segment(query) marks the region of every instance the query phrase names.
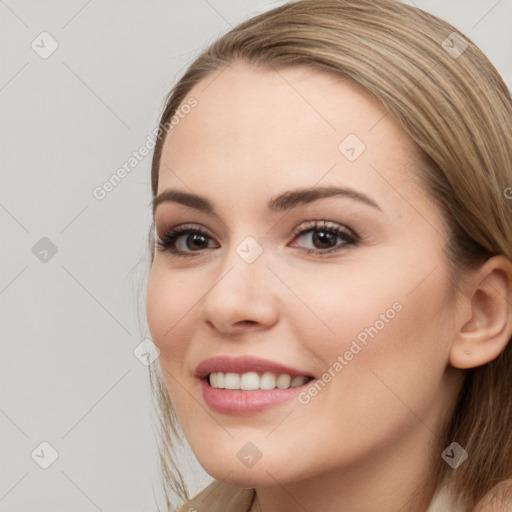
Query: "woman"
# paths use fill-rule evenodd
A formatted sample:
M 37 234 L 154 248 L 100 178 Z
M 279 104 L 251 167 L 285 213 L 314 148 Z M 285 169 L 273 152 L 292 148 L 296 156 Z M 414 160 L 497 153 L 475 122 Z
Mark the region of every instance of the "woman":
M 511 506 L 512 332 L 512 203 L 507 193 L 512 183 L 512 103 L 509 91 L 492 64 L 470 40 L 445 22 L 418 9 L 390 0 L 300 0 L 280 6 L 240 24 L 215 42 L 193 62 L 168 96 L 153 157 L 152 180 L 154 225 L 151 231 L 152 260 L 147 300 L 148 325 L 161 357 L 152 377 L 161 413 L 163 474 L 168 490 L 184 498 L 181 510 L 273 512 L 294 510 L 351 511 L 498 511 Z M 181 428 L 197 460 L 216 481 L 191 500 L 173 459 L 173 441 Z

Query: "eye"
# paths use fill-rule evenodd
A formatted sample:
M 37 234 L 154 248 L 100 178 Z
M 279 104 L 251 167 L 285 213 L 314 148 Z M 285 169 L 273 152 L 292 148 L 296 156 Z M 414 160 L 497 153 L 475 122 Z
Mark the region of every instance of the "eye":
M 316 248 L 306 250 L 306 252 L 321 255 L 337 251 L 348 245 L 356 245 L 359 241 L 359 237 L 351 230 L 338 224 L 324 221 L 308 221 L 297 228 L 293 231 L 294 240 L 291 246 L 297 247 L 296 240 L 302 238 L 310 241 Z M 198 255 L 205 249 L 219 247 L 213 243 L 213 239 L 206 230 L 193 225 L 182 225 L 165 232 L 161 237 L 157 237 L 156 244 L 159 251 L 169 251 L 173 256 L 186 257 Z
M 308 221 L 304 224 L 300 225 L 293 233 L 296 237 L 292 245 L 294 248 L 296 245 L 296 240 L 302 238 L 309 241 L 316 248 L 310 249 L 306 249 L 306 253 L 319 254 L 324 254 L 338 251 L 348 245 L 356 245 L 360 238 L 351 230 L 338 224 L 323 220 L 321 221 Z
M 157 236 L 156 245 L 160 251 L 168 251 L 172 254 L 177 256 L 184 257 L 194 256 L 194 252 L 199 252 L 208 247 L 208 239 L 212 240 L 208 233 L 204 230 L 194 226 L 182 225 L 165 232 L 161 238 Z

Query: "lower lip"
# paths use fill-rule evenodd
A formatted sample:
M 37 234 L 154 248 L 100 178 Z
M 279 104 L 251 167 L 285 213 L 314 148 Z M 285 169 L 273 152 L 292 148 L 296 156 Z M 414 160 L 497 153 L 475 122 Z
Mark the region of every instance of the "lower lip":
M 300 386 L 286 389 L 260 390 L 229 390 L 211 387 L 203 378 L 200 382 L 203 399 L 210 408 L 221 413 L 235 415 L 242 415 L 260 412 L 277 406 L 292 399 L 311 383 L 309 381 Z

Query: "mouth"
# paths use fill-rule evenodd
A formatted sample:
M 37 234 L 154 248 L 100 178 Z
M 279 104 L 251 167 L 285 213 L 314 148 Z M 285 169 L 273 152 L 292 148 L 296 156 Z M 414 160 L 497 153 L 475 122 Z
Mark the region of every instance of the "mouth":
M 301 370 L 286 366 L 279 363 L 250 356 L 232 357 L 218 356 L 201 362 L 196 369 L 195 375 L 199 382 L 200 388 L 205 404 L 211 409 L 219 413 L 231 415 L 246 415 L 261 412 L 289 401 L 299 394 L 315 377 Z
M 208 374 L 205 380 L 209 386 L 216 389 L 249 391 L 260 390 L 288 389 L 302 386 L 313 379 L 313 377 L 306 375 L 293 376 L 286 373 L 260 372 L 251 371 L 243 373 L 227 372 L 213 372 Z

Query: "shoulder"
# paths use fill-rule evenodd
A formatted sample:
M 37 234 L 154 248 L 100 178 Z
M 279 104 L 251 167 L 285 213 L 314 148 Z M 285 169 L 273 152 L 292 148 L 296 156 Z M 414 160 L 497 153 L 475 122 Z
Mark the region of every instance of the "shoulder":
M 510 479 L 501 482 L 491 489 L 477 504 L 473 512 L 509 512 L 512 508 L 512 479 Z
M 450 492 L 445 488 L 441 488 L 434 496 L 428 508 L 427 512 L 469 512 L 456 502 L 456 501 Z
M 512 511 L 512 479 L 501 482 L 494 486 L 470 511 L 445 488 L 440 489 L 435 495 L 427 511 L 428 512 L 508 512 Z
M 177 512 L 243 512 L 248 511 L 252 503 L 254 496 L 254 490 L 250 489 L 233 487 L 222 482 L 215 480 L 209 484 L 209 485 L 196 495 L 178 508 Z

